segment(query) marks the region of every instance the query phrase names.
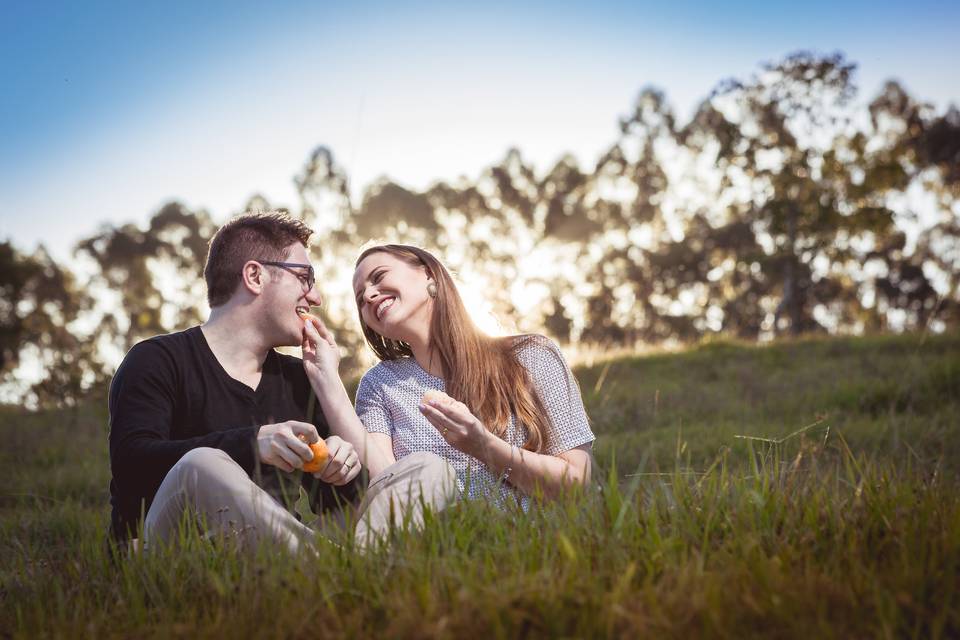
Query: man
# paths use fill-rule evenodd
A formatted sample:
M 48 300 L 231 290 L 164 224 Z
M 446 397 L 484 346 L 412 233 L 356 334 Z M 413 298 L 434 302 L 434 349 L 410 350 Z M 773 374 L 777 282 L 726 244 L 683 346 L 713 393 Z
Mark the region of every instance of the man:
M 356 419 L 344 390 L 323 398 L 313 412 L 308 374 L 321 360 L 315 357 L 306 361 L 276 352 L 274 347 L 302 345 L 316 357 L 315 345 L 330 336 L 325 327 L 306 327 L 299 313 L 321 303 L 307 249 L 311 229 L 287 215 L 274 212 L 244 215 L 228 222 L 212 237 L 204 271 L 211 313 L 206 323 L 180 332 L 150 338 L 132 347 L 116 373 L 109 394 L 112 526 L 113 538 L 124 543 L 140 535 L 147 549 L 161 541 L 174 541 L 185 514 L 195 513 L 205 535 L 234 539 L 246 548 L 266 539 L 295 550 L 310 544 L 313 534 L 291 511 L 300 491 L 293 474 L 314 456 L 308 444 L 324 437 L 330 456 L 322 470 L 300 477 L 315 510 L 329 508 L 333 502 L 357 500 L 360 460 L 355 446 L 334 433 L 348 434 Z M 320 354 L 336 367 L 335 345 L 331 336 Z M 323 412 L 330 411 L 328 425 Z

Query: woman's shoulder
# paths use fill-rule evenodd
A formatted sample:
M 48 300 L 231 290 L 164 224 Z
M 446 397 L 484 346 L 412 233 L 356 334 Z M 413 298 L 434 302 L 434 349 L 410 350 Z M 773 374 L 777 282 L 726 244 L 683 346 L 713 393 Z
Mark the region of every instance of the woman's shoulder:
M 377 363 L 366 371 L 361 378 L 361 382 L 364 380 L 381 380 L 385 378 L 393 377 L 393 375 L 396 371 L 397 367 L 397 361 L 384 360 Z
M 392 360 L 387 360 L 381 361 L 366 371 L 361 378 L 360 383 L 361 387 L 367 385 L 390 385 L 395 384 L 401 379 L 407 377 L 410 369 L 412 358 L 405 357 Z
M 540 334 L 522 334 L 510 337 L 514 351 L 519 359 L 548 357 L 563 360 L 563 356 L 558 344 L 548 337 Z
M 569 368 L 558 344 L 548 337 L 538 334 L 526 334 L 511 337 L 515 356 L 519 363 L 532 373 L 536 374 L 557 374 L 561 372 L 567 372 Z

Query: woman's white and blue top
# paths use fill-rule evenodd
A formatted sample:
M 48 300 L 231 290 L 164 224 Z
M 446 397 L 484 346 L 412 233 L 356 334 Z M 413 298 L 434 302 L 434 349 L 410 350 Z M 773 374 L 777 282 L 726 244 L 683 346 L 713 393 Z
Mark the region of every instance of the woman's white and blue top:
M 435 453 L 447 460 L 457 472 L 458 484 L 461 493 L 468 498 L 486 497 L 501 506 L 517 501 L 525 511 L 529 505 L 529 498 L 495 475 L 480 461 L 456 449 L 446 442 L 435 427 L 418 410 L 422 395 L 429 390 L 445 391 L 444 381 L 426 372 L 413 358 L 407 357 L 381 362 L 365 373 L 359 385 L 356 398 L 357 413 L 368 432 L 391 435 L 394 455 L 398 461 L 413 452 L 426 451 Z M 550 427 L 542 454 L 555 455 L 594 441 L 595 437 L 590 428 L 577 383 L 556 344 L 544 337 L 534 335 L 518 337 L 517 359 L 527 370 L 531 381 L 547 411 Z M 529 435 L 525 427 L 516 424 L 516 416 L 512 416 L 503 440 L 521 448 Z

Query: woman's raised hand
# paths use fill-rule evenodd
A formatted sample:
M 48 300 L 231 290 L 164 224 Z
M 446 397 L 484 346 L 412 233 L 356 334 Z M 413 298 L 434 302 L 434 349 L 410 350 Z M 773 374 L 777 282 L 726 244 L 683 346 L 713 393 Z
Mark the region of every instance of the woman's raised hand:
M 303 314 L 304 322 L 304 335 L 302 344 L 304 369 L 311 379 L 318 375 L 323 377 L 338 376 L 340 356 L 339 348 L 332 334 L 319 318 L 311 314 Z
M 440 392 L 427 392 L 422 398 L 418 409 L 440 433 L 444 440 L 457 449 L 472 456 L 479 458 L 486 446 L 489 438 L 493 437 L 478 418 L 473 415 L 464 403 L 455 400 Z

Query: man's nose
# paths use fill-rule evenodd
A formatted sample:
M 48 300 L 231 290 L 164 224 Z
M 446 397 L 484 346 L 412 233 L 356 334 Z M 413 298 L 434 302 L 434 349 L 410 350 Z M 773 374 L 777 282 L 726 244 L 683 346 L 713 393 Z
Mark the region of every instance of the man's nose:
M 322 302 L 322 298 L 316 286 L 315 286 L 307 293 L 306 298 L 311 306 L 320 306 Z

